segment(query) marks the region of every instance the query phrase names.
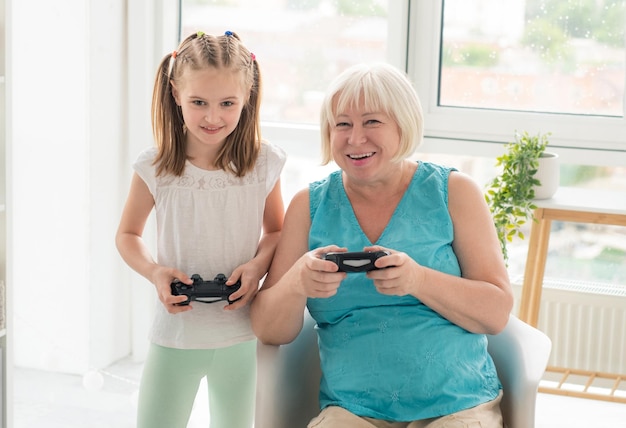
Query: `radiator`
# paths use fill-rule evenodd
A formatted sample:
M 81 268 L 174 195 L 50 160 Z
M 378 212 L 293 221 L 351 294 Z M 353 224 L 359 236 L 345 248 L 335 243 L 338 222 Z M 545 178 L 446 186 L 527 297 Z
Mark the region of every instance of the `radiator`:
M 582 282 L 571 280 L 545 278 L 537 327 L 551 338 L 553 345 L 548 365 L 600 372 L 626 374 L 626 288 L 609 284 Z M 513 286 L 516 297 L 516 306 L 513 313 L 518 313 L 518 305 L 520 301 L 522 277 L 513 281 Z

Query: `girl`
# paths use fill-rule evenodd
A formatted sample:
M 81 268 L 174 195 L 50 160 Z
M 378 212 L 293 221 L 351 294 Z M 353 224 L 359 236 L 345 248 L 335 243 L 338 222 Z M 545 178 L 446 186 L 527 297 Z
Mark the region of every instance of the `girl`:
M 285 161 L 285 152 L 260 140 L 259 113 L 261 85 L 260 71 L 254 55 L 243 46 L 237 34 L 229 31 L 220 37 L 199 32 L 186 38 L 176 51 L 164 57 L 157 71 L 152 103 L 152 125 L 157 147 L 144 150 L 133 165 L 135 171 L 116 237 L 116 245 L 125 262 L 154 285 L 159 299 L 150 336 L 151 343 L 141 380 L 137 428 L 186 427 L 201 378 L 207 377 L 211 428 L 250 428 L 253 422 L 256 370 L 256 342 L 249 321 L 249 305 L 269 267 L 282 226 L 284 211 L 280 187 L 280 174 Z M 221 273 L 227 277 L 227 286 L 240 281 L 241 287 L 226 301 L 180 305 L 188 297 L 171 295 L 171 283 L 175 281 L 192 284 L 191 275 L 198 274 L 207 281 Z M 157 231 L 157 258 L 153 258 L 142 237 L 146 220 L 154 207 L 156 213 Z

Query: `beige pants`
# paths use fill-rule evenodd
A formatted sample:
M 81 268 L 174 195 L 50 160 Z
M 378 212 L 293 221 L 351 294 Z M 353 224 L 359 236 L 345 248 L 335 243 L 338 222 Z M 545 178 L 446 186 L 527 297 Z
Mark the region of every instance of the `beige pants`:
M 326 408 L 308 424 L 307 428 L 502 428 L 503 424 L 501 412 L 499 407 L 502 396 L 502 391 L 497 398 L 487 403 L 446 416 L 409 422 L 391 422 L 364 417 L 359 417 L 340 407 L 332 406 Z

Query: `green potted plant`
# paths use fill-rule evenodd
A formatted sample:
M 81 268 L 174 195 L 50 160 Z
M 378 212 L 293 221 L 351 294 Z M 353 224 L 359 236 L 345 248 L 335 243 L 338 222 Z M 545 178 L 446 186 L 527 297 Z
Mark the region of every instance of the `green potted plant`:
M 525 238 L 521 228 L 528 220 L 533 218 L 535 191 L 541 184 L 540 180 L 536 177 L 539 167 L 541 157 L 544 156 L 549 134 L 530 136 L 527 132 L 521 133 L 515 132 L 515 141 L 506 145 L 506 152 L 500 156 L 496 158 L 496 167 L 501 167 L 501 173 L 488 182 L 485 198 L 492 214 L 505 261 L 508 263 L 507 243 L 512 241 L 514 237 Z

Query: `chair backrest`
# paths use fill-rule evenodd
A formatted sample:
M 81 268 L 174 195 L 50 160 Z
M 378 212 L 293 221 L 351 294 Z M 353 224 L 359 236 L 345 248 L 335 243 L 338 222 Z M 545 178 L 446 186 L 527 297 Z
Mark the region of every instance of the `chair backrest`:
M 258 377 L 255 428 L 282 428 L 305 427 L 309 421 L 319 413 L 318 393 L 321 373 L 314 321 L 307 312 L 303 328 L 298 337 L 292 343 L 278 347 L 258 343 Z M 506 428 L 533 428 L 534 424 L 536 396 L 539 382 L 545 370 L 551 347 L 550 339 L 543 333 L 512 315 L 505 329 L 499 335 L 488 335 L 488 349 L 493 359 L 503 386 L 503 400 L 501 406 Z
M 286 345 L 278 346 L 264 345 L 259 342 L 257 349 L 257 357 L 258 365 L 255 428 L 283 428 L 306 427 L 309 421 L 320 412 L 319 403 L 319 388 L 321 376 L 319 354 L 317 342 L 317 334 L 314 329 L 315 322 L 306 311 L 303 329 L 294 341 Z
M 501 405 L 504 421 L 504 426 L 510 428 L 535 428 L 535 409 L 538 386 L 545 371 L 551 350 L 551 341 L 546 334 L 511 315 L 505 329 L 497 335 L 487 335 L 488 341 L 488 350 L 495 364 L 501 382 L 503 386 L 503 397 Z

